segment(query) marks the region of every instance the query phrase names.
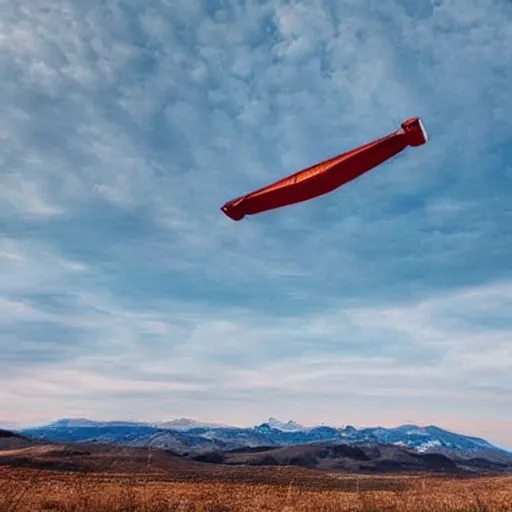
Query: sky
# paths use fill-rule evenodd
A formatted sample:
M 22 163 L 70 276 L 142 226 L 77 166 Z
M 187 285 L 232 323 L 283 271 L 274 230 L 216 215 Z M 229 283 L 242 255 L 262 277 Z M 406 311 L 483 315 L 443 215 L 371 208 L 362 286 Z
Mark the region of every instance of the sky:
M 272 416 L 309 425 L 396 426 L 405 423 L 434 424 L 512 448 L 512 118 L 512 3 L 507 0 L 129 0 L 4 0 L 0 10 L 0 424 L 14 428 L 44 423 L 63 417 L 155 421 L 183 417 L 240 425 L 257 425 Z M 420 115 L 431 140 L 424 146 L 411 148 L 362 177 L 318 199 L 233 222 L 219 211 L 224 202 L 313 164 L 397 130 L 402 121 Z

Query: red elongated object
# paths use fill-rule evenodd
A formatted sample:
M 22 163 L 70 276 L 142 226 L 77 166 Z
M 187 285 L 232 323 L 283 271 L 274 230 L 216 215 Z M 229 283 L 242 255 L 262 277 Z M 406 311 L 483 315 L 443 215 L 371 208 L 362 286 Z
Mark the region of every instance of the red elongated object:
M 328 159 L 243 196 L 239 197 L 228 202 L 221 207 L 221 211 L 233 220 L 238 221 L 242 219 L 247 215 L 252 215 L 304 201 L 326 194 L 365 173 L 399 153 L 409 146 L 419 146 L 427 143 L 428 137 L 420 118 L 416 117 L 401 123 L 401 129 L 386 136 L 350 151 Z

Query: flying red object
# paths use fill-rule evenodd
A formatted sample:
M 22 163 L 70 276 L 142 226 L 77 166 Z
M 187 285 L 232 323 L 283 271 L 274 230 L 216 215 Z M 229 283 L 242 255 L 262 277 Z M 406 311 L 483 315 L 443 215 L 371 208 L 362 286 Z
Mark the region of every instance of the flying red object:
M 305 201 L 330 192 L 365 173 L 404 150 L 407 146 L 419 146 L 427 143 L 428 137 L 420 118 L 416 117 L 403 122 L 399 130 L 365 145 L 326 160 L 238 198 L 231 200 L 221 207 L 221 211 L 233 220 L 238 221 L 247 216 Z

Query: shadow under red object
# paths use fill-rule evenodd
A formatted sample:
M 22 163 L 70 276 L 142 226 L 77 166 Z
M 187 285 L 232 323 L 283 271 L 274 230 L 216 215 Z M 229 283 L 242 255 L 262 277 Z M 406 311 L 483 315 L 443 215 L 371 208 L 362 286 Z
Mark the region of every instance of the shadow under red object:
M 282 179 L 238 198 L 231 200 L 221 207 L 221 211 L 233 220 L 238 221 L 242 219 L 247 215 L 252 215 L 311 199 L 330 192 L 370 170 L 399 153 L 409 146 L 419 146 L 427 143 L 428 137 L 420 118 L 416 117 L 403 122 L 399 130 L 379 139 L 350 151 L 331 158 Z

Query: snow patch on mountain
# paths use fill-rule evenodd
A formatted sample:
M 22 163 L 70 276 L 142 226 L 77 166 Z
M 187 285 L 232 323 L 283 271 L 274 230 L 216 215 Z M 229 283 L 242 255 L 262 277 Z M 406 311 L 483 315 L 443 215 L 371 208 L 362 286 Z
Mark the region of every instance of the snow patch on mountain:
M 442 446 L 442 443 L 438 440 L 432 440 L 422 443 L 416 447 L 416 451 L 420 452 L 421 453 L 426 453 L 433 450 L 434 449 Z

